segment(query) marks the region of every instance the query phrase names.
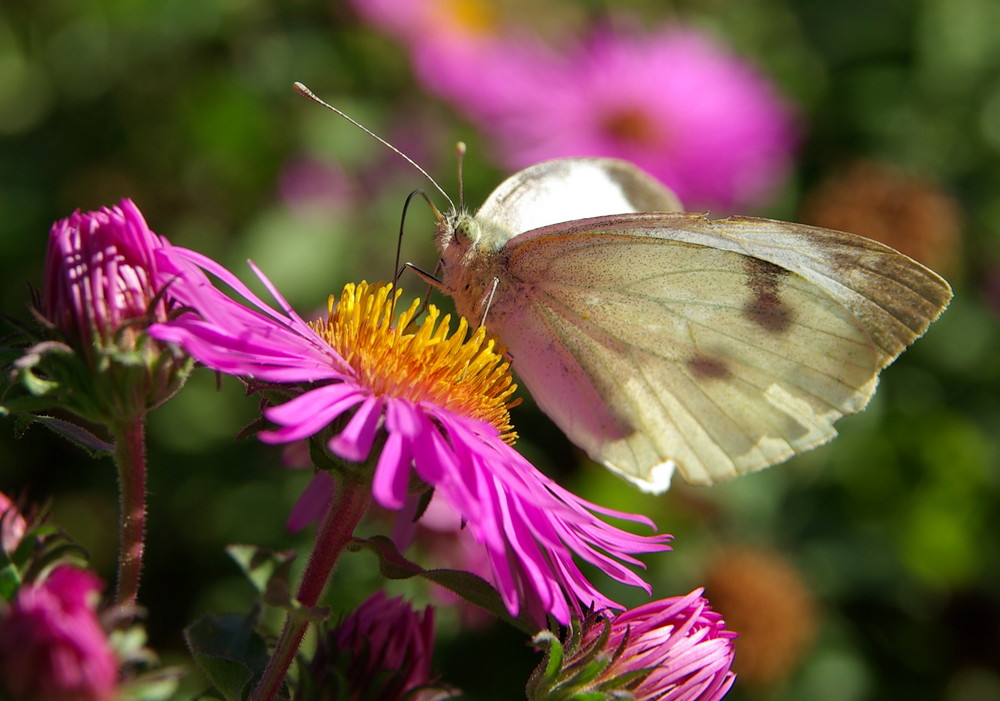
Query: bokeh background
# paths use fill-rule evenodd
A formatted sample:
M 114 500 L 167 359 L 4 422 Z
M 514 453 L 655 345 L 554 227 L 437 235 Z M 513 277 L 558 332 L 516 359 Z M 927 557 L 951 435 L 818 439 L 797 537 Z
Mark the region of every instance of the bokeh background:
M 884 239 L 946 275 L 957 293 L 949 311 L 886 374 L 868 411 L 842 421 L 838 440 L 779 467 L 704 490 L 678 485 L 663 497 L 643 496 L 585 459 L 527 402 L 513 414 L 523 453 L 574 490 L 607 506 L 643 512 L 676 537 L 675 552 L 648 561 L 658 598 L 701 587 L 741 637 L 732 699 L 944 699 L 958 701 L 1000 700 L 1000 518 L 997 468 L 1000 426 L 1000 7 L 994 0 L 798 0 L 579 2 L 409 0 L 399 3 L 237 0 L 91 1 L 39 0 L 0 4 L 0 310 L 24 320 L 31 287 L 40 285 L 46 234 L 53 219 L 132 197 L 156 231 L 240 270 L 253 258 L 303 312 L 318 308 L 347 281 L 390 278 L 403 198 L 428 183 L 394 154 L 290 89 L 297 79 L 393 142 L 426 168 L 450 194 L 457 192 L 454 143 L 466 140 L 465 197 L 474 207 L 513 168 L 516 148 L 565 103 L 525 82 L 530 51 L 542 52 L 570 76 L 605 43 L 644 45 L 673 27 L 705 37 L 732 62 L 747 65 L 778 105 L 769 123 L 780 135 L 760 162 L 759 192 L 726 200 L 726 192 L 695 191 L 701 209 L 757 214 L 841 228 Z M 203 372 L 151 418 L 148 558 L 143 591 L 152 643 L 169 662 L 184 657 L 180 626 L 204 612 L 246 611 L 253 594 L 222 550 L 232 541 L 303 550 L 310 533 L 287 533 L 284 519 L 310 475 L 285 467 L 280 450 L 234 436 L 255 417 L 256 402 L 235 382 Z M 0 432 L 0 490 L 51 502 L 54 519 L 81 541 L 106 579 L 113 576 L 116 541 L 114 473 L 110 461 L 93 461 L 38 427 L 15 440 L 10 420 Z M 523 699 L 523 685 L 537 658 L 519 633 L 482 622 L 473 627 L 451 606 L 441 608 L 437 668 L 472 699 Z M 347 611 L 379 580 L 370 555 L 347 556 L 328 603 Z M 403 257 L 426 269 L 434 266 L 433 216 L 419 205 L 408 214 Z M 724 178 L 737 165 L 727 159 L 759 136 L 754 130 L 722 152 L 706 146 L 674 176 Z M 711 79 L 668 90 L 643 78 L 648 100 L 682 110 Z M 649 125 L 630 112 L 617 133 L 642 147 Z M 757 118 L 739 99 L 725 110 L 734 126 Z M 424 603 L 427 592 L 393 583 L 389 587 Z M 183 693 L 190 698 L 203 683 L 192 673 Z M 401 281 L 408 292 L 424 292 L 412 275 Z M 572 109 L 585 117 L 590 101 L 577 98 Z M 622 590 L 620 598 L 637 604 L 643 597 Z M 701 138 L 677 129 L 678 140 Z

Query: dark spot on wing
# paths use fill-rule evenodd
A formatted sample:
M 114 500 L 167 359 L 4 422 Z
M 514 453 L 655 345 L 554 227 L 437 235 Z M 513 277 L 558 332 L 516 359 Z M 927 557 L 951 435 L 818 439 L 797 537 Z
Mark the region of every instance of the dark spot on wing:
M 692 375 L 697 379 L 725 379 L 731 376 L 731 372 L 723 360 L 703 355 L 698 355 L 687 361 L 687 366 Z
M 773 293 L 777 291 L 781 278 L 788 274 L 787 270 L 779 266 L 764 260 L 749 256 L 744 259 L 744 266 L 748 279 L 748 286 L 757 294 L 768 292 Z
M 744 314 L 753 322 L 768 331 L 778 333 L 785 331 L 792 322 L 792 310 L 784 305 L 777 294 L 767 293 L 761 293 L 747 303 L 744 308 Z
M 778 333 L 785 331 L 792 322 L 793 312 L 781 299 L 780 291 L 782 278 L 787 275 L 788 271 L 772 263 L 752 257 L 746 257 L 744 265 L 748 286 L 752 295 L 745 305 L 743 313 L 749 320 L 768 331 Z

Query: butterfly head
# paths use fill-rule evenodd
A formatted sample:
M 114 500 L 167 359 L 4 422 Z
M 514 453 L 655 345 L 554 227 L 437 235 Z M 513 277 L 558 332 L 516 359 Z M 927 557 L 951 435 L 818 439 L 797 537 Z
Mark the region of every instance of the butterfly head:
M 475 247 L 482 237 L 482 226 L 473 215 L 465 211 L 453 211 L 441 220 L 438 225 L 437 242 L 439 250 L 443 253 L 450 249 L 464 252 Z

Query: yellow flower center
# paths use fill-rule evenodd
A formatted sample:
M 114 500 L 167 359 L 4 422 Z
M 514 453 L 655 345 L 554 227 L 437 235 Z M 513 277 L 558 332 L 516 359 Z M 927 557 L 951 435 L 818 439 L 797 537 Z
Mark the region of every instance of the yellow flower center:
M 414 402 L 427 401 L 457 414 L 488 422 L 494 426 L 505 441 L 512 444 L 517 437 L 510 423 L 509 410 L 520 401 L 511 398 L 517 387 L 512 380 L 509 363 L 503 357 L 505 350 L 480 327 L 470 335 L 468 322 L 460 316 L 457 331 L 449 336 L 451 316 L 446 314 L 439 324 L 440 311 L 433 305 L 428 306 L 426 315 L 417 325 L 413 321 L 421 304 L 418 298 L 394 320 L 395 304 L 403 292 L 386 282 L 372 286 L 362 283 L 346 285 L 338 301 L 334 295 L 328 299 L 328 316 L 309 325 L 356 370 L 359 381 L 377 395 L 401 398 Z

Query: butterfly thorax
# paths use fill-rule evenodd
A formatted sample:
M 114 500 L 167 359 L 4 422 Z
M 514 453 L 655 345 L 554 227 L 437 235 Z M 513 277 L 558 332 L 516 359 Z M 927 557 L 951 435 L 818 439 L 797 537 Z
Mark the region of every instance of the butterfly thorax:
M 474 323 L 482 319 L 487 298 L 497 279 L 503 285 L 503 269 L 501 264 L 503 245 L 514 235 L 488 222 L 483 222 L 469 212 L 452 212 L 438 228 L 437 241 L 444 267 L 443 282 L 447 292 L 454 298 L 458 312 Z

